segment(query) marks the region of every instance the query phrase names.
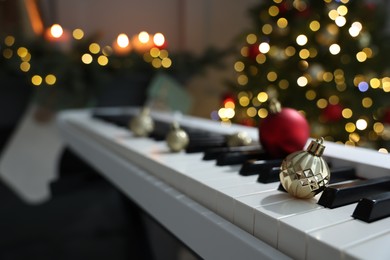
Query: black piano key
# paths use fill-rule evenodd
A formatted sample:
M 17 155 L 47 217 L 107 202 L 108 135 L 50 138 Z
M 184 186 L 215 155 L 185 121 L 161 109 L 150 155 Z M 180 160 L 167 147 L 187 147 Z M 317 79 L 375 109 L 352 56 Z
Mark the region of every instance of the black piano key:
M 269 175 L 270 171 L 275 167 L 279 168 L 282 162 L 282 159 L 271 159 L 267 160 L 253 160 L 244 162 L 239 172 L 240 175 L 247 176 L 259 174 L 260 175 L 264 175 L 264 178 L 266 178 L 265 175 Z
M 278 190 L 283 192 L 287 192 L 284 188 L 282 184 L 279 184 L 277 191 Z
M 381 193 L 390 190 L 390 175 L 385 177 L 363 180 L 357 180 L 350 182 L 342 184 L 336 184 L 328 186 L 323 192 L 318 203 L 323 206 L 329 208 L 334 208 L 357 202 L 362 198 L 365 197 Z
M 190 142 L 200 144 L 212 142 L 211 143 L 217 142 L 218 143 L 224 142 L 226 141 L 226 137 L 224 135 L 216 133 L 209 132 L 202 130 L 187 127 L 179 126 L 188 134 L 190 141 Z M 168 134 L 172 127 L 172 123 L 161 121 L 154 119 L 154 124 L 155 124 L 153 132 L 150 135 L 150 137 L 158 141 L 162 141 L 166 139 L 167 134 Z
M 189 137 L 190 141 L 187 147 L 186 148 L 186 152 L 189 153 L 193 153 L 204 152 L 209 149 L 212 148 L 227 147 L 226 141 L 226 137 L 222 135 L 208 135 L 210 134 L 194 136 L 190 134 Z
M 220 154 L 217 159 L 216 164 L 220 166 L 227 165 L 243 164 L 245 162 L 249 160 L 265 160 L 270 158 L 268 154 L 265 151 L 261 150 L 256 150 L 258 151 L 253 151 L 235 152 L 231 152 Z
M 267 171 L 261 172 L 258 177 L 257 182 L 264 183 L 269 183 L 276 182 L 280 181 L 279 175 L 280 171 L 280 166 L 276 166 L 278 167 L 273 167 Z
M 204 150 L 210 147 L 217 147 L 226 146 L 226 135 L 206 131 L 194 128 L 180 126 L 185 130 L 189 136 L 190 140 L 189 149 L 192 152 L 199 152 Z M 119 126 L 128 128 L 130 120 L 134 116 L 127 114 L 111 114 L 107 115 L 103 114 L 99 114 L 98 112 L 93 112 L 92 116 L 102 120 Z M 171 128 L 171 123 L 155 119 L 153 119 L 155 126 L 153 132 L 149 136 L 157 141 L 161 141 L 165 140 L 166 136 Z
M 331 184 L 346 181 L 350 181 L 359 179 L 360 178 L 356 175 L 356 171 L 355 168 L 351 167 L 339 167 L 335 168 L 330 168 L 331 175 L 329 183 Z M 277 179 L 279 182 L 279 176 L 280 170 L 278 169 L 272 169 L 275 170 L 273 174 L 277 175 Z M 286 191 L 282 185 L 280 184 L 278 188 L 279 191 L 283 191 L 286 192 Z M 275 175 L 274 178 L 276 179 Z
M 171 124 L 169 123 L 156 120 L 154 120 L 154 128 L 152 132 L 152 133 L 149 134 L 149 137 L 157 141 L 161 141 L 165 140 L 167 135 L 171 129 Z
M 93 112 L 92 115 L 93 118 L 95 118 L 114 124 L 118 126 L 124 127 L 128 127 L 131 117 L 130 115 L 121 114 L 115 115 L 106 115 Z
M 202 145 L 198 145 L 200 144 L 192 145 L 190 144 L 186 147 L 185 152 L 188 153 L 196 153 L 203 152 L 208 149 L 218 147 L 226 147 L 226 145 L 222 143 L 206 143 Z
M 132 116 L 127 114 L 107 115 L 95 113 L 93 113 L 93 117 L 96 118 L 103 120 L 103 121 L 111 123 L 121 127 L 129 128 L 129 126 L 130 120 L 134 117 Z M 156 140 L 164 140 L 167 134 L 170 129 L 170 124 L 162 121 L 153 120 L 155 125 L 153 132 L 148 136 Z
M 335 183 L 344 181 L 357 179 L 356 172 L 354 168 L 350 167 L 339 167 L 341 168 L 336 168 L 330 169 L 331 173 L 331 176 L 330 183 Z M 259 175 L 258 179 L 257 181 L 261 183 L 267 183 L 276 182 L 280 180 L 279 175 L 280 171 L 280 167 L 276 167 L 276 166 L 281 165 L 282 161 L 281 159 L 279 164 L 277 160 L 273 160 L 274 166 L 270 168 L 262 170 L 263 171 L 258 171 Z M 256 168 L 256 165 L 250 165 L 250 162 L 246 162 L 243 166 L 244 168 L 245 164 L 248 168 L 252 168 L 250 167 Z M 251 169 L 247 170 L 251 172 Z
M 181 126 L 184 131 L 186 131 L 189 137 L 189 143 L 186 149 L 187 154 L 188 153 L 202 152 L 208 149 L 214 147 L 226 147 L 226 135 L 221 134 L 219 133 L 215 133 L 203 130 Z M 156 140 L 161 141 L 165 140 L 166 136 L 171 128 L 171 124 L 169 123 L 155 120 L 155 128 L 153 132 L 149 135 Z
M 331 168 L 330 170 L 331 174 L 330 175 L 330 179 L 329 184 L 332 184 L 350 180 L 355 180 L 360 178 L 356 175 L 356 171 L 354 167 L 338 167 L 336 168 Z
M 262 148 L 258 145 L 253 145 L 255 146 L 246 146 L 226 147 L 221 147 L 211 148 L 205 151 L 204 153 L 203 160 L 214 160 L 218 158 L 221 154 L 231 152 L 253 151 L 257 151 L 261 149 Z
M 354 218 L 370 223 L 377 220 L 390 216 L 390 191 L 389 191 L 367 197 L 360 200 L 357 205 L 352 215 Z
M 273 167 L 281 165 L 283 160 L 281 159 L 267 159 L 267 158 L 263 160 L 249 160 L 243 163 L 239 172 L 241 174 L 239 175 L 248 176 L 258 174 L 259 174 L 264 171 L 265 167 L 268 169 L 272 170 Z M 265 165 L 265 161 L 271 161 L 271 167 L 267 167 L 267 165 Z M 279 168 L 274 170 L 276 171 L 280 170 L 279 169 Z M 277 173 L 279 176 L 279 172 Z M 268 157 L 267 154 L 266 157 Z
M 224 144 L 226 147 L 226 140 L 221 136 L 209 136 L 203 135 L 205 136 L 200 136 L 194 137 L 193 135 L 189 134 L 190 144 L 192 141 L 193 145 L 200 144 L 198 145 L 211 144 Z
M 226 135 L 218 133 L 206 131 L 205 130 L 193 129 L 195 128 L 182 127 L 183 130 L 186 131 L 190 138 L 193 142 L 225 142 L 226 144 Z

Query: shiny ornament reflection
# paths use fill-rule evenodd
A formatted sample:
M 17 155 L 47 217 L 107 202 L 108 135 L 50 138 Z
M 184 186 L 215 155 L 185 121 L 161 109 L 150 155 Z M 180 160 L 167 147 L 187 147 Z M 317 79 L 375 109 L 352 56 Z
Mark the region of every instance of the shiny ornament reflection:
M 287 156 L 282 162 L 280 175 L 279 175 L 281 184 L 288 193 L 295 197 L 303 199 L 308 199 L 313 197 L 324 190 L 330 179 L 330 171 L 328 165 L 321 156 L 325 148 L 323 144 L 323 139 L 318 139 L 317 141 L 312 141 L 306 151 L 301 151 L 295 152 Z
M 150 109 L 146 107 L 141 110 L 140 114 L 133 118 L 130 122 L 129 127 L 132 132 L 133 132 L 135 136 L 140 137 L 145 137 L 149 135 L 154 129 L 154 124 L 153 120 L 150 115 Z
M 177 122 L 173 122 L 171 129 L 168 133 L 166 137 L 166 141 L 168 146 L 172 152 L 179 152 L 185 149 L 189 143 L 189 137 L 186 131 L 185 131 L 181 128 Z

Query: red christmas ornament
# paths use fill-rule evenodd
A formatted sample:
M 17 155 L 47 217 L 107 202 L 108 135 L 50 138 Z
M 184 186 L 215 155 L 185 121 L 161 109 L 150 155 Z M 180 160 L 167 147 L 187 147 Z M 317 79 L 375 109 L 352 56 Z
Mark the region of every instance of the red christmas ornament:
M 335 105 L 330 104 L 328 105 L 323 110 L 323 111 L 322 115 L 326 121 L 331 122 L 336 122 L 342 119 L 342 113 L 343 107 L 339 104 L 333 104 Z
M 257 55 L 260 54 L 259 45 L 260 44 L 252 44 L 248 46 L 248 57 L 254 60 L 256 60 Z
M 270 109 L 271 113 L 259 123 L 259 139 L 266 152 L 270 154 L 272 157 L 279 158 L 283 158 L 292 153 L 303 149 L 310 135 L 310 128 L 308 123 L 304 116 L 300 114 L 297 110 L 290 108 L 281 108 L 279 101 L 271 101 Z

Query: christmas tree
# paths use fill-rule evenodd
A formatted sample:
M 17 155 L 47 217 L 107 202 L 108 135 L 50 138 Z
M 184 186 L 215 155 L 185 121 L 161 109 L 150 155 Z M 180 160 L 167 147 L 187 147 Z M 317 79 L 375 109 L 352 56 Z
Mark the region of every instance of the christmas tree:
M 311 136 L 358 146 L 370 146 L 378 149 L 384 147 L 388 138 L 390 115 L 389 103 L 390 91 L 389 40 L 384 32 L 385 26 L 385 8 L 379 4 L 355 0 L 275 0 L 265 1 L 250 10 L 250 14 L 253 19 L 253 28 L 240 37 L 240 46 L 238 58 L 233 67 L 237 73 L 237 81 L 232 84 L 230 91 L 226 96 L 219 114 L 222 121 L 256 125 L 269 114 L 268 101 L 272 98 L 277 98 L 283 106 L 295 108 L 304 114 L 311 126 Z

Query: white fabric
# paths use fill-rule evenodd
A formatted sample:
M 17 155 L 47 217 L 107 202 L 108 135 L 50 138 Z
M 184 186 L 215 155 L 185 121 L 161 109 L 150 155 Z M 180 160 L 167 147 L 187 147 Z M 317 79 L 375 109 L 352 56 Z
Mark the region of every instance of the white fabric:
M 24 200 L 29 203 L 37 203 L 45 201 L 50 197 L 49 182 L 56 178 L 56 170 L 58 158 L 64 145 L 60 137 L 56 127 L 54 118 L 48 122 L 42 123 L 37 122 L 33 117 L 36 107 L 32 105 L 29 107 L 9 141 L 2 154 L 0 160 L 0 178 Z

